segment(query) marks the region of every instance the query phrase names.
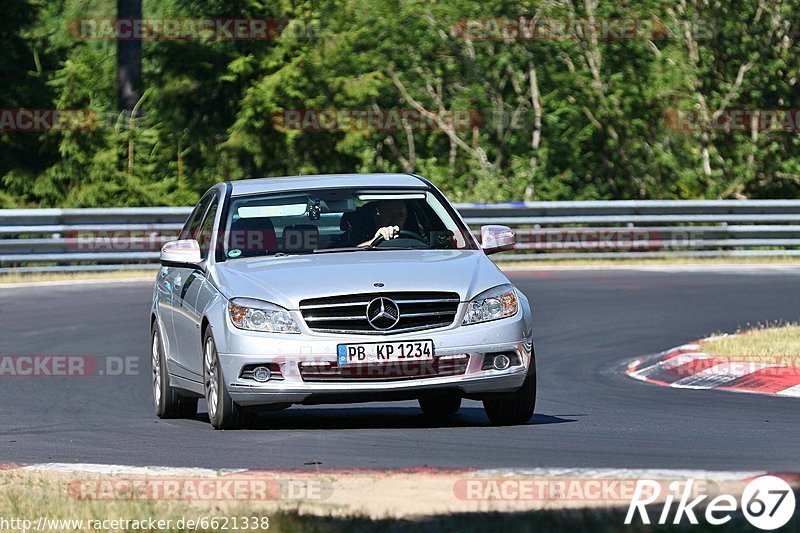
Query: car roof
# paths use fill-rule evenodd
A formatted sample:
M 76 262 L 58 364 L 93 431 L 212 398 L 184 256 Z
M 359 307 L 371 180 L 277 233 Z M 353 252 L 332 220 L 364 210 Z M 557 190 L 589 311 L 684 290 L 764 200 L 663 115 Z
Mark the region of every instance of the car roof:
M 425 188 L 429 185 L 420 177 L 408 174 L 375 173 L 377 174 L 346 174 L 312 175 L 248 179 L 231 182 L 233 196 L 247 195 L 261 193 L 289 191 L 303 189 L 389 187 L 406 187 Z

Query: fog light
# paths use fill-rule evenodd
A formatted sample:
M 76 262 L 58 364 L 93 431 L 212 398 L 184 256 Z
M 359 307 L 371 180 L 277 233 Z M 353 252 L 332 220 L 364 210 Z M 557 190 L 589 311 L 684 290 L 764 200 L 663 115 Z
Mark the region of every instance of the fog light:
M 500 354 L 494 357 L 493 361 L 493 365 L 496 370 L 503 370 L 507 369 L 510 365 L 510 360 L 508 356 Z
M 271 372 L 267 367 L 259 366 L 253 370 L 253 379 L 258 382 L 264 382 L 268 381 L 271 377 Z

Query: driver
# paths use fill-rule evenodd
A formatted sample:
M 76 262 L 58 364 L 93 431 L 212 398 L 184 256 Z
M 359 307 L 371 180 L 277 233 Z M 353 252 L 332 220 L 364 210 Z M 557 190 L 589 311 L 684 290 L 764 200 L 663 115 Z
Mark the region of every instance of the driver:
M 374 236 L 370 239 L 358 245 L 361 246 L 367 246 L 374 242 L 378 237 L 388 240 L 397 238 L 401 229 L 405 224 L 408 214 L 406 203 L 402 200 L 382 200 L 376 203 L 373 215 L 373 219 L 374 227 L 378 228 Z

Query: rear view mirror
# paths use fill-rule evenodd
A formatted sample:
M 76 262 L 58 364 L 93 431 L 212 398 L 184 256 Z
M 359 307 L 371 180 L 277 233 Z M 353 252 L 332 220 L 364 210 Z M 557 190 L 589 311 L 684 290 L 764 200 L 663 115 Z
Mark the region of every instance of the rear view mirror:
M 481 226 L 481 242 L 483 250 L 486 254 L 490 254 L 505 251 L 512 250 L 516 244 L 516 240 L 514 232 L 508 226 L 494 225 Z
M 266 218 L 292 216 L 301 216 L 307 213 L 308 207 L 307 203 L 299 203 L 297 204 L 267 205 L 265 206 L 245 206 L 239 207 L 237 211 L 240 218 Z
M 160 261 L 163 266 L 167 266 L 189 268 L 197 268 L 202 260 L 199 242 L 194 239 L 185 239 L 181 240 L 171 241 L 163 245 L 161 250 Z

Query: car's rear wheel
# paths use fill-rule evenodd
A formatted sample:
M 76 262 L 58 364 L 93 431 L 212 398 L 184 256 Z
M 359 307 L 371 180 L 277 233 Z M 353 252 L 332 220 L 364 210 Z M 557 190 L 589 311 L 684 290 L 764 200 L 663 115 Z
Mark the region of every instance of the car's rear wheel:
M 461 397 L 453 393 L 448 394 L 436 395 L 429 395 L 419 398 L 419 403 L 422 410 L 426 415 L 439 417 L 453 415 L 460 409 L 461 403 Z
M 151 333 L 151 379 L 156 415 L 161 418 L 194 418 L 197 413 L 198 399 L 182 396 L 170 385 L 162 343 L 157 325 L 154 322 Z
M 205 332 L 203 342 L 203 352 L 204 386 L 209 418 L 212 426 L 216 429 L 236 429 L 252 423 L 257 416 L 254 412 L 246 411 L 234 402 L 228 392 L 210 326 Z
M 530 420 L 534 413 L 536 397 L 536 373 L 533 361 L 521 388 L 514 392 L 498 394 L 483 400 L 484 408 L 487 415 L 492 423 L 500 426 L 525 424 Z

